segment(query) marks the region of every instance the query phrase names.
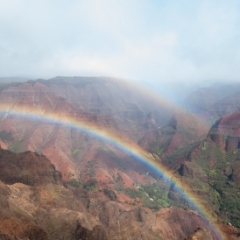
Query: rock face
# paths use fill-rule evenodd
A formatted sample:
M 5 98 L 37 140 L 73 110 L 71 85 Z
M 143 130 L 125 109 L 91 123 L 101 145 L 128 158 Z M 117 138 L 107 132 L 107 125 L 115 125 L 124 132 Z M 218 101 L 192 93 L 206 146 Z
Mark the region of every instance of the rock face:
M 8 162 L 19 170 L 19 175 L 23 174 L 27 169 L 32 171 L 31 181 L 23 183 L 13 183 L 11 179 L 7 178 L 3 175 L 8 166 L 3 166 L 3 172 L 0 176 L 6 183 L 0 182 L 0 236 L 4 239 L 37 239 L 41 240 L 50 239 L 79 239 L 88 240 L 92 239 L 105 240 L 109 239 L 113 240 L 122 239 L 148 239 L 152 240 L 162 238 L 172 240 L 179 239 L 183 239 L 191 234 L 199 227 L 203 228 L 205 224 L 198 212 L 183 209 L 175 207 L 163 208 L 156 212 L 152 212 L 148 208 L 136 206 L 118 201 L 119 192 L 115 201 L 109 201 L 102 191 L 88 192 L 79 188 L 71 187 L 66 188 L 59 179 L 61 175 L 57 172 L 48 160 L 44 157 L 30 152 L 17 154 L 12 153 L 5 150 L 0 151 L 1 158 Z M 6 179 L 13 185 L 7 185 Z M 37 164 L 38 170 L 34 169 Z M 56 181 L 54 176 L 58 176 Z M 40 176 L 43 180 L 39 181 Z M 45 175 L 41 174 L 45 171 Z
M 199 225 L 203 226 L 197 219 L 197 217 L 194 212 L 190 211 L 187 211 L 187 212 L 182 209 L 173 207 L 168 208 L 170 209 L 163 209 L 159 211 L 158 216 L 156 223 L 156 225 L 166 226 L 167 225 L 165 224 L 170 225 L 175 223 L 170 219 L 175 219 L 175 221 L 180 221 L 182 222 L 181 227 L 180 227 L 173 225 L 173 226 L 175 233 L 171 232 L 165 233 L 166 234 L 164 238 L 169 239 L 184 239 L 186 235 L 190 235 L 192 233 L 192 229 L 190 226 L 190 221 L 194 229 L 197 229 L 201 226 Z M 210 232 L 211 231 L 208 231 L 205 236 L 207 236 L 209 240 L 214 238 Z M 155 229 L 155 227 L 153 227 L 153 232 Z
M 186 240 L 211 240 L 212 238 L 209 231 L 205 229 L 198 228 L 192 235 L 187 238 L 184 239 Z
M 209 138 L 217 144 L 222 151 L 229 151 L 236 150 L 240 148 L 240 111 L 235 112 L 235 113 L 227 115 L 223 117 L 215 123 L 208 134 Z
M 42 229 L 30 221 L 17 219 L 16 218 L 2 219 L 0 217 L 0 229 L 1 233 L 0 235 L 0 239 L 21 239 L 40 240 L 48 240 L 48 237 L 46 232 Z
M 80 138 L 84 139 L 86 135 L 82 135 L 78 132 L 73 134 L 71 128 L 57 125 L 48 121 L 34 121 L 34 115 L 27 119 L 25 118 L 16 118 L 8 115 L 1 116 L 0 137 L 6 146 L 11 150 L 15 152 L 28 151 L 26 150 L 35 151 L 48 157 L 50 160 L 61 173 L 65 181 L 80 177 L 79 176 L 78 171 L 74 162 L 74 159 L 81 148 L 80 144 L 81 142 Z M 10 87 L 2 91 L 0 95 L 1 102 L 5 108 L 11 109 L 13 111 L 19 112 L 19 109 L 31 111 L 35 109 L 41 109 L 43 115 L 49 113 L 65 118 L 70 117 L 75 119 L 75 121 L 86 122 L 94 124 L 100 127 L 102 126 L 109 129 L 116 129 L 117 127 L 109 116 L 88 113 L 74 107 L 65 100 L 63 98 L 51 96 L 44 85 L 39 83 L 26 83 Z
M 79 225 L 76 232 L 76 239 L 93 240 L 107 240 L 107 238 L 105 232 L 102 227 L 98 225 L 94 227 L 92 231 L 85 228 Z
M 185 146 L 198 140 L 202 139 L 206 136 L 209 129 L 209 126 L 205 123 L 197 116 L 193 114 L 188 112 L 183 111 L 175 114 L 173 117 L 165 127 L 159 128 L 156 130 L 149 131 L 139 142 L 140 145 L 148 151 L 153 153 L 157 157 L 164 159 L 165 156 Z
M 195 145 L 187 145 L 176 154 L 168 155 L 163 162 L 170 168 L 176 170 L 183 181 L 190 185 L 192 190 L 199 196 L 205 199 L 207 205 L 213 209 L 220 220 L 229 223 L 234 226 L 239 228 L 240 226 L 238 205 L 239 207 L 239 196 L 234 193 L 239 192 L 240 172 L 240 152 L 239 148 L 240 126 L 240 111 L 224 116 L 215 123 L 210 130 L 206 138 Z
M 61 175 L 49 161 L 45 156 L 30 152 L 26 152 L 17 154 L 7 151 L 0 149 L 0 180 L 5 183 L 8 184 L 21 183 L 33 186 L 34 185 L 49 183 L 57 184 L 57 183 L 62 181 Z
M 228 240 L 239 240 L 240 238 L 240 234 L 238 230 L 234 227 L 229 225 L 221 224 L 220 225 L 220 230 L 221 228 L 224 233 L 225 231 Z
M 156 124 L 162 124 L 172 114 L 173 109 L 168 106 L 159 108 L 158 104 L 143 98 L 143 93 L 137 94 L 130 88 L 109 79 L 93 78 L 94 79 L 74 78 L 66 79 L 61 78 L 48 81 L 30 81 L 26 83 L 9 84 L 2 88 L 0 94 L 0 100 L 5 109 L 18 112 L 22 109 L 30 112 L 36 109 L 44 114 L 49 114 L 60 116 L 65 119 L 72 118 L 77 122 L 89 122 L 96 126 L 115 132 L 134 141 L 142 137 L 144 133 L 150 129 L 156 128 Z M 78 180 L 82 174 L 86 173 L 87 162 L 101 149 L 109 150 L 112 152 L 110 147 L 87 135 L 74 130 L 71 128 L 57 125 L 48 121 L 36 121 L 35 117 L 27 118 L 16 118 L 10 115 L 1 115 L 0 133 L 1 147 L 16 152 L 26 151 L 28 150 L 37 152 L 46 156 L 62 174 L 64 181 Z
M 145 88 L 141 88 L 136 85 L 132 85 L 128 82 L 122 81 L 115 79 L 99 77 L 100 78 L 89 77 L 91 78 L 83 77 L 57 77 L 46 81 L 36 80 L 45 85 L 49 92 L 50 93 L 56 96 L 61 96 L 75 106 L 84 110 L 85 111 L 94 113 L 107 114 L 111 115 L 117 124 L 121 126 L 125 123 L 125 129 L 129 125 L 128 121 L 133 121 L 135 125 L 138 125 L 145 122 L 149 117 L 149 113 L 154 117 L 157 125 L 160 126 L 165 125 L 173 113 L 175 109 L 173 105 L 167 104 L 164 100 L 160 98 L 156 100 L 152 97 L 145 97 L 149 94 Z M 133 128 L 131 128 L 132 134 L 134 133 Z

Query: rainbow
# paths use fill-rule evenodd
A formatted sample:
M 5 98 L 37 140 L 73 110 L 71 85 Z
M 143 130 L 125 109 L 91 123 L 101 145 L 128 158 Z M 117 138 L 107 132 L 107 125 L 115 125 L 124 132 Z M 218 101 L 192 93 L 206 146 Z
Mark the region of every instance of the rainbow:
M 152 155 L 144 150 L 134 142 L 109 129 L 97 126 L 92 122 L 85 119 L 80 119 L 69 115 L 65 113 L 48 111 L 46 110 L 37 109 L 27 106 L 21 106 L 5 104 L 0 104 L 0 121 L 8 117 L 20 118 L 52 124 L 56 124 L 60 126 L 68 127 L 89 135 L 99 140 L 109 144 L 135 159 L 153 171 L 176 190 L 190 205 L 192 209 L 196 210 L 203 219 L 216 238 L 216 239 L 221 240 L 225 239 L 224 235 L 215 223 L 215 221 L 202 202 L 192 193 L 191 189 L 178 178 L 158 161 L 155 160 Z

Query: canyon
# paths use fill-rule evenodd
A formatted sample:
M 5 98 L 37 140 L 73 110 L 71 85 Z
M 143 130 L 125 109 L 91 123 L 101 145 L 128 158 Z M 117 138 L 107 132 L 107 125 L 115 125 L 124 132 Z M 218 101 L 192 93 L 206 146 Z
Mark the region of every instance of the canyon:
M 224 239 L 239 239 L 239 230 L 240 226 L 238 197 L 240 177 L 239 165 L 240 153 L 239 149 L 240 133 L 240 107 L 236 104 L 232 106 L 239 93 L 231 87 L 225 97 L 220 97 L 216 88 L 216 96 L 204 99 L 208 102 L 197 111 L 193 110 L 194 103 L 200 100 L 192 101 L 193 95 L 189 96 L 186 101 L 192 103 L 190 110 L 181 109 L 174 104 L 153 94 L 149 96 L 143 89 L 112 78 L 57 77 L 49 80 L 40 79 L 32 81 L 2 84 L 0 90 L 0 167 L 0 186 L 1 190 L 0 213 L 0 239 L 97 239 L 101 240 L 120 239 L 219 239 L 207 225 L 200 213 L 191 207 L 187 201 L 152 170 L 113 144 L 72 126 L 65 125 L 44 116 L 54 116 L 58 119 L 72 120 L 81 123 L 82 129 L 89 124 L 126 140 L 131 147 L 136 145 L 151 154 L 152 158 L 164 165 L 179 179 L 190 186 L 195 196 L 205 202 L 207 211 L 213 216 L 214 223 L 221 232 Z M 222 110 L 213 114 L 216 104 L 222 105 Z M 227 103 L 232 107 L 225 107 Z

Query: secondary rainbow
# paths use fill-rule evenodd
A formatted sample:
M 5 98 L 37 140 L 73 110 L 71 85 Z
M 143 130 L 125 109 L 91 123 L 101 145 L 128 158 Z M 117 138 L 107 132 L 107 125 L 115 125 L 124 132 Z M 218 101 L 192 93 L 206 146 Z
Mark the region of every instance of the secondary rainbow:
M 110 129 L 106 129 L 102 127 L 97 126 L 92 122 L 85 119 L 81 119 L 69 116 L 65 113 L 58 112 L 44 111 L 39 110 L 26 106 L 16 106 L 5 104 L 0 104 L 0 119 L 3 120 L 9 116 L 27 119 L 41 122 L 45 122 L 51 124 L 57 124 L 61 126 L 68 127 L 75 129 L 107 143 L 122 151 L 128 155 L 132 157 L 146 166 L 157 174 L 169 184 L 183 197 L 187 200 L 191 207 L 193 209 L 199 212 L 199 213 L 203 218 L 205 222 L 219 240 L 225 239 L 223 234 L 214 222 L 210 213 L 207 211 L 205 206 L 201 203 L 200 199 L 195 196 L 187 185 L 183 183 L 160 163 L 161 162 L 155 160 L 152 155 L 141 148 L 135 143 L 113 131 Z

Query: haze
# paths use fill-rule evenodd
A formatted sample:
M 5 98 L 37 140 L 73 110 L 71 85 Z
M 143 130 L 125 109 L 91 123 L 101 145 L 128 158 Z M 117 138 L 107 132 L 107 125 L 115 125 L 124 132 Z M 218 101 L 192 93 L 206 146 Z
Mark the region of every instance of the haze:
M 209 1 L 175 1 L 113 0 L 56 1 L 52 0 L 30 1 L 25 0 L 19 1 L 15 0 L 11 1 L 0 0 L 0 77 L 16 77 L 48 78 L 61 75 L 68 76 L 106 76 L 157 82 L 179 81 L 194 82 L 211 79 L 216 80 L 240 80 L 239 66 L 240 62 L 240 43 L 239 39 L 240 5 L 238 0 L 226 1 L 217 0 Z

